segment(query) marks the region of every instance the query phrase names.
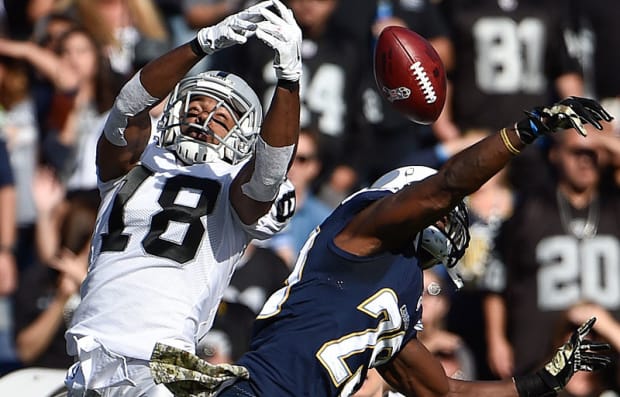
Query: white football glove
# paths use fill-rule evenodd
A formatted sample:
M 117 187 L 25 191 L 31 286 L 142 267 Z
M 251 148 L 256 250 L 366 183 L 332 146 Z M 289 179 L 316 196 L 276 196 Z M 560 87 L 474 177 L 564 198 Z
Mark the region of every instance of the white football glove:
M 247 38 L 252 36 L 257 28 L 257 22 L 265 20 L 260 10 L 272 5 L 272 0 L 267 0 L 227 17 L 218 24 L 200 29 L 197 34 L 197 39 L 200 46 L 205 54 L 209 55 L 219 50 L 238 44 L 243 44 L 247 42 Z
M 256 36 L 276 51 L 273 65 L 278 79 L 294 82 L 299 81 L 302 71 L 301 53 L 302 33 L 294 18 L 292 11 L 285 6 L 280 0 L 272 0 L 280 16 L 265 8 L 261 8 L 260 11 L 266 20 L 257 23 Z

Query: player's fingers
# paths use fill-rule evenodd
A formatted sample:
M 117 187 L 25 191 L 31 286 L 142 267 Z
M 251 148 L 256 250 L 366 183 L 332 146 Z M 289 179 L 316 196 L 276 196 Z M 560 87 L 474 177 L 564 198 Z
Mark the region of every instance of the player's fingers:
M 581 355 L 581 359 L 578 368 L 585 367 L 591 368 L 591 370 L 596 370 L 604 368 L 611 364 L 612 360 L 609 356 L 602 355 L 590 353 L 585 353 Z
M 238 18 L 234 18 L 230 26 L 235 32 L 241 33 L 245 31 L 253 31 L 257 29 L 257 23 L 242 19 Z
M 294 17 L 292 11 L 285 6 L 280 0 L 273 0 L 273 4 L 276 8 L 281 17 L 288 23 L 291 24 L 291 23 L 295 23 Z
M 582 339 L 589 333 L 593 326 L 596 320 L 596 317 L 591 317 L 591 318 L 580 326 L 577 331 L 581 338 Z
M 608 343 L 599 342 L 595 342 L 588 340 L 584 340 L 581 345 L 581 349 L 584 350 L 596 352 L 605 351 L 611 350 L 611 345 Z
M 260 25 L 256 31 L 255 31 L 257 38 L 264 42 L 272 48 L 276 48 L 278 40 L 274 37 L 273 33 L 266 29 L 261 26 Z
M 267 20 L 276 25 L 282 25 L 285 23 L 284 19 L 277 15 L 269 9 L 263 8 L 264 9 L 260 9 L 260 11 L 263 17 Z

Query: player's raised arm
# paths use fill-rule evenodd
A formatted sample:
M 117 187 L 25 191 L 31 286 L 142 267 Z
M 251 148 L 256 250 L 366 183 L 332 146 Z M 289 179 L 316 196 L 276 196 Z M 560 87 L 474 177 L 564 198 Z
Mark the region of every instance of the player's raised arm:
M 437 173 L 418 183 L 413 187 L 407 187 L 395 194 L 378 201 L 361 212 L 338 237 L 337 242 L 340 247 L 359 255 L 365 255 L 401 247 L 412 240 L 421 229 L 439 220 L 455 207 L 465 196 L 475 191 L 500 170 L 527 145 L 540 136 L 568 128 L 573 128 L 585 136 L 584 124 L 589 123 L 598 129 L 602 129 L 601 121 L 609 122 L 614 118 L 595 101 L 587 98 L 570 97 L 550 106 L 537 108 L 526 113 L 527 117 L 510 128 L 505 128 L 452 157 Z M 364 239 L 366 244 L 352 243 L 357 239 Z
M 280 185 L 284 182 L 298 139 L 300 124 L 299 80 L 302 72 L 301 55 L 301 31 L 294 18 L 291 10 L 287 8 L 278 0 L 273 1 L 276 12 L 266 9 L 260 9 L 265 20 L 257 24 L 256 36 L 274 50 L 275 54 L 273 65 L 278 81 L 277 86 L 258 138 L 253 158 L 239 174 L 231 188 L 231 201 L 241 220 L 247 224 L 253 223 L 268 211 L 279 190 Z
M 446 377 L 439 361 L 416 339 L 411 339 L 391 362 L 378 368 L 385 380 L 406 396 L 427 397 L 531 397 L 554 396 L 563 388 L 577 371 L 591 372 L 603 368 L 611 363 L 611 358 L 600 353 L 611 349 L 608 344 L 589 341 L 586 337 L 597 319 L 591 318 L 579 327 L 548 363 L 534 373 L 500 381 L 462 381 Z
M 104 127 L 104 132 L 99 142 L 97 160 L 99 176 L 104 181 L 120 177 L 128 172 L 137 162 L 148 141 L 151 131 L 151 126 L 148 110 L 168 95 L 173 88 L 200 59 L 221 49 L 237 44 L 244 44 L 254 33 L 257 22 L 264 19 L 260 10 L 270 5 L 272 1 L 265 1 L 228 17 L 216 25 L 201 29 L 193 40 L 176 48 L 153 60 L 131 78 L 121 90 L 115 101 Z

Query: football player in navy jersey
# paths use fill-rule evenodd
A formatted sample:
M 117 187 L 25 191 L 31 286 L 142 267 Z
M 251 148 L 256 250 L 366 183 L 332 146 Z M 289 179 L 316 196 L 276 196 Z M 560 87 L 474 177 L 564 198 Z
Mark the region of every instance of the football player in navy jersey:
M 577 370 L 596 370 L 612 361 L 598 352 L 610 346 L 590 342 L 584 339 L 594 322 L 594 317 L 579 328 L 545 367 L 531 374 L 495 382 L 469 382 L 448 378 L 439 362 L 415 336 L 421 329 L 423 270 L 442 262 L 457 285 L 461 282 L 452 268 L 468 245 L 468 217 L 462 199 L 477 189 L 540 135 L 566 128 L 574 128 L 584 135 L 584 123 L 590 123 L 599 129 L 612 118 L 596 101 L 571 97 L 551 106 L 536 108 L 523 120 L 488 137 L 453 157 L 438 171 L 423 167 L 410 166 L 396 169 L 379 178 L 370 188 L 363 189 L 344 200 L 308 239 L 285 286 L 270 297 L 257 318 L 250 349 L 233 367 L 215 368 L 190 358 L 176 361 L 175 348 L 157 344 L 152 357 L 152 372 L 156 381 L 166 383 L 171 390 L 188 390 L 190 384 L 210 390 L 217 389 L 213 385 L 225 379 L 219 397 L 251 396 L 350 396 L 362 383 L 369 368 L 376 368 L 393 388 L 406 395 L 421 397 L 454 396 L 549 396 L 560 390 Z
M 299 93 L 301 32 L 290 10 L 278 0 L 267 0 L 228 17 L 216 25 L 199 30 L 195 39 L 178 47 L 147 64 L 125 85 L 115 100 L 99 140 L 97 154 L 98 183 L 102 201 L 92 242 L 88 274 L 81 288 L 81 300 L 66 335 L 68 353 L 76 358 L 76 364 L 69 369 L 66 380 L 70 396 L 96 395 L 115 396 L 172 396 L 166 388 L 153 382 L 147 363 L 156 342 L 165 342 L 193 353 L 211 327 L 219 303 L 237 262 L 252 239 L 266 239 L 281 229 L 292 214 L 294 191 L 285 178 L 298 140 L 300 109 Z M 185 77 L 189 70 L 203 58 L 229 46 L 245 43 L 253 35 L 276 52 L 271 62 L 278 80 L 269 110 L 264 118 L 260 101 L 248 84 L 236 75 L 220 71 L 209 71 Z M 151 139 L 151 122 L 149 111 L 168 95 L 168 101 L 158 125 L 158 135 Z

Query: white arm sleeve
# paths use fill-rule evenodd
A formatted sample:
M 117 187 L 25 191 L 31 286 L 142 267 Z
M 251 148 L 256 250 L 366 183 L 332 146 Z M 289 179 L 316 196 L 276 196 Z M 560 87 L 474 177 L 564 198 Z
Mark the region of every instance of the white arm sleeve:
M 274 200 L 278 194 L 279 188 L 286 178 L 289 163 L 292 157 L 296 145 L 292 145 L 281 147 L 273 147 L 268 144 L 259 136 L 256 144 L 255 161 L 254 170 L 251 179 L 246 183 L 242 185 L 242 192 L 247 196 L 257 201 L 266 202 Z
M 109 142 L 117 146 L 126 146 L 127 144 L 124 135 L 125 130 L 127 126 L 127 119 L 136 115 L 159 101 L 159 99 L 152 96 L 145 89 L 140 80 L 141 72 L 138 72 L 124 85 L 117 97 L 112 108 L 109 113 L 108 118 L 104 126 L 104 135 Z

